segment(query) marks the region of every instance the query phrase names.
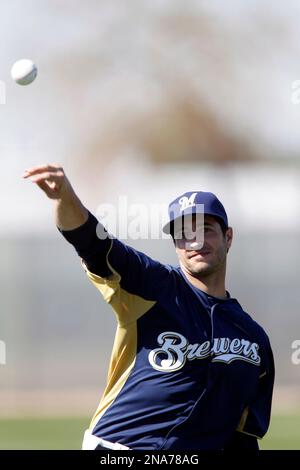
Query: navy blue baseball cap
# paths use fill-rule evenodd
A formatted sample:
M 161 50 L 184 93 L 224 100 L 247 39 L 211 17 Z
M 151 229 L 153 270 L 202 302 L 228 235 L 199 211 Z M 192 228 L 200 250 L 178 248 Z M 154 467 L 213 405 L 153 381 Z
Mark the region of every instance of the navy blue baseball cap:
M 163 228 L 163 232 L 167 234 L 172 234 L 175 222 L 183 220 L 183 217 L 187 215 L 200 213 L 213 216 L 220 220 L 227 229 L 228 225 L 228 218 L 224 207 L 218 198 L 211 192 L 196 191 L 192 192 L 187 192 L 178 197 L 169 204 L 168 212 L 169 214 L 169 221 Z

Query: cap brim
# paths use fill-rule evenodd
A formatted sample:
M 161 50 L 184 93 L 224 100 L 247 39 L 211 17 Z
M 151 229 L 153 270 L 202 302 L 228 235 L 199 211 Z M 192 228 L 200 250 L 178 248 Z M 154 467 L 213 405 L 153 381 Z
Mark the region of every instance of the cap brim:
M 171 233 L 171 226 L 173 225 L 173 221 L 169 222 L 163 226 L 162 231 L 166 234 L 170 235 Z
M 166 224 L 163 226 L 162 231 L 166 234 L 171 235 L 173 231 L 174 227 L 174 224 L 185 216 L 190 215 L 192 215 L 196 213 L 202 213 L 200 212 L 189 212 L 184 214 L 170 221 Z M 204 215 L 210 215 L 214 217 L 219 221 L 222 221 L 225 226 L 225 221 L 221 218 L 219 214 L 215 213 L 212 211 L 206 211 L 205 210 Z

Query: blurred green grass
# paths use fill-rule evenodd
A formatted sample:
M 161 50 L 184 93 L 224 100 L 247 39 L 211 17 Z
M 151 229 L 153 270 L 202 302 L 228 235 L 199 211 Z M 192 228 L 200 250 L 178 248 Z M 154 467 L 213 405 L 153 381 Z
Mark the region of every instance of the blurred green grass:
M 0 449 L 4 449 L 9 450 L 13 449 L 26 450 L 32 449 L 37 450 L 60 449 L 80 449 L 84 431 L 89 425 L 89 418 L 84 417 L 80 418 L 61 418 L 56 418 L 30 419 L 26 418 L 22 419 L 4 419 L 0 420 Z M 267 435 L 260 443 L 260 448 L 265 450 L 270 449 L 278 450 L 285 449 L 300 449 L 300 412 L 287 415 L 273 415 L 270 428 Z
M 300 450 L 300 411 L 290 414 L 274 414 L 272 417 L 270 427 L 268 432 L 263 440 L 259 441 L 260 449 L 265 450 Z
M 13 450 L 11 449 L 26 450 L 50 450 L 48 449 L 67 450 L 80 449 L 81 447 L 84 431 L 88 428 L 90 419 L 85 417 L 79 418 L 62 418 L 58 418 L 8 419 L 0 420 L 0 449 Z

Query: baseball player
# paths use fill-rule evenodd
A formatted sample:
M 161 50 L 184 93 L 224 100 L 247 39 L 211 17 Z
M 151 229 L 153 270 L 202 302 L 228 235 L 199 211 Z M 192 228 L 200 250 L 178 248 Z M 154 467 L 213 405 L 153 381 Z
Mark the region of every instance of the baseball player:
M 107 384 L 98 408 L 84 437 L 83 449 L 184 450 L 258 449 L 257 439 L 264 437 L 269 425 L 274 377 L 273 355 L 267 334 L 228 292 L 225 287 L 226 262 L 233 235 L 224 207 L 214 194 L 200 191 L 188 192 L 175 199 L 169 206 L 170 221 L 162 230 L 172 236 L 179 261 L 179 266 L 164 265 L 108 234 L 105 229 L 80 201 L 59 164 L 34 167 L 26 171 L 22 177 L 32 179 L 55 203 L 56 226 L 67 241 L 74 245 L 87 276 L 113 310 L 117 320 L 117 329 L 108 374 Z M 202 232 L 204 236 L 202 244 L 197 235 Z

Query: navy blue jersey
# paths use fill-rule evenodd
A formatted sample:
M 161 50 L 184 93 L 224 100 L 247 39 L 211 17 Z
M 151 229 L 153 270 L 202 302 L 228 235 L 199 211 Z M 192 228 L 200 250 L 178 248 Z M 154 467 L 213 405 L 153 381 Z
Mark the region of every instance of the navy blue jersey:
M 62 231 L 65 238 L 75 246 L 88 277 L 114 311 L 117 321 L 117 329 L 108 374 L 107 384 L 97 410 L 89 427 L 93 434 L 111 442 L 117 442 L 136 450 L 184 450 L 225 449 L 235 434 L 262 438 L 269 427 L 274 375 L 273 357 L 268 337 L 263 329 L 242 308 L 238 301 L 227 293 L 227 300 L 208 295 L 190 283 L 179 266 L 164 265 L 115 238 L 99 239 L 96 235 L 97 219 L 89 213 L 89 219 L 83 226 L 71 231 Z

